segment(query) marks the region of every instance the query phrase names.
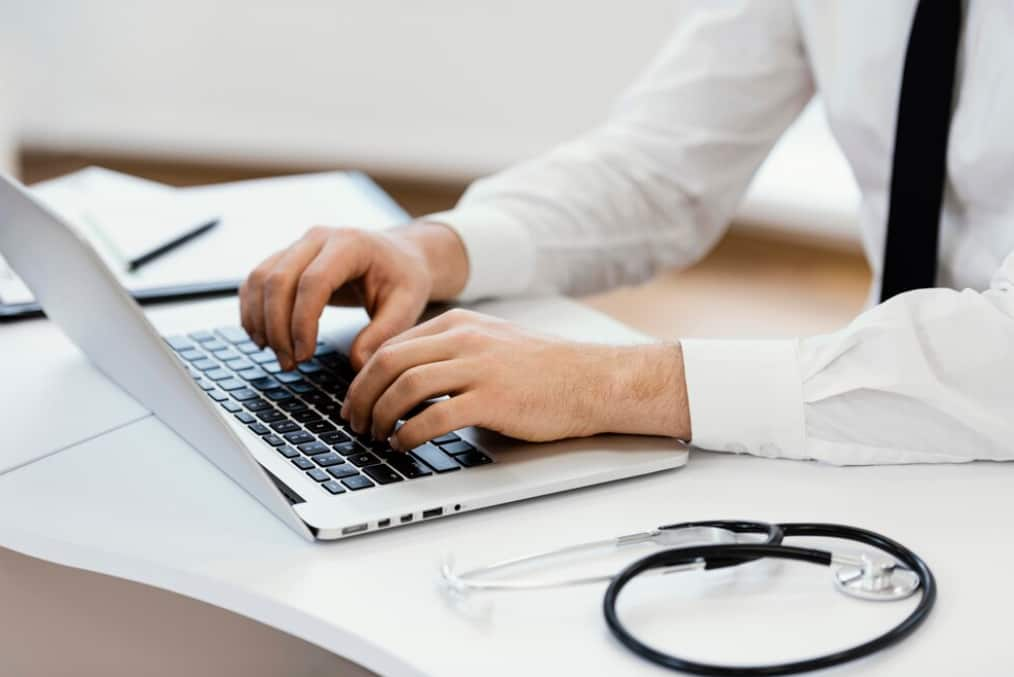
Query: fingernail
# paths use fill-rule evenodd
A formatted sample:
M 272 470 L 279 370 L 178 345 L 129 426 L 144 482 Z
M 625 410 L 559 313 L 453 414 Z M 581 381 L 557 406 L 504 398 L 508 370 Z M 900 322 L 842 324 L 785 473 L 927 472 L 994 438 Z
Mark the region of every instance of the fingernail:
M 397 451 L 404 451 L 398 438 L 397 435 L 393 435 L 389 438 L 388 442 L 391 448 Z
M 302 342 L 297 340 L 294 345 L 294 353 L 297 359 L 305 354 L 305 347 Z
M 348 420 L 348 411 L 349 407 L 346 399 L 346 401 L 341 408 L 340 415 L 343 420 Z

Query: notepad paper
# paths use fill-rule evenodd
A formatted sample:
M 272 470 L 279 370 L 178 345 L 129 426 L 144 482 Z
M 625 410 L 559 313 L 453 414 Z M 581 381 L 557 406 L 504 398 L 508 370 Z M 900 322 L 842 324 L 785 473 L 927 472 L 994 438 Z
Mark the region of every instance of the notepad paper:
M 95 167 L 32 186 L 31 191 L 92 243 L 128 289 L 136 290 L 177 285 L 240 280 L 265 257 L 296 240 L 314 225 L 353 226 L 369 229 L 380 229 L 404 221 L 408 216 L 364 175 L 353 172 L 329 172 L 271 178 L 187 188 L 174 187 Z M 131 273 L 127 271 L 123 258 L 132 241 L 129 232 L 146 213 L 154 211 L 170 211 L 184 220 L 219 218 L 217 227 Z M 32 301 L 31 293 L 0 259 L 0 303 L 19 303 Z

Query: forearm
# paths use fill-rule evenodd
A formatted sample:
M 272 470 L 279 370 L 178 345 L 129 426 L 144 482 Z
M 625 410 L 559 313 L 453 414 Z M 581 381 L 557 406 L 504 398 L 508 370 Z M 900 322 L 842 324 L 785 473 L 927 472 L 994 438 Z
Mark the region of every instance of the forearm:
M 689 440 L 691 428 L 681 346 L 677 344 L 660 344 L 602 348 L 608 354 L 599 361 L 600 378 L 607 387 L 595 394 L 600 432 L 657 435 Z

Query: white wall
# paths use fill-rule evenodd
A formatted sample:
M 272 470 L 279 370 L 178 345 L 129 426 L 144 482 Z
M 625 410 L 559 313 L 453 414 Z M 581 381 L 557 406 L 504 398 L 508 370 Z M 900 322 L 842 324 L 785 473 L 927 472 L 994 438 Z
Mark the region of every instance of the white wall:
M 17 105 L 19 135 L 35 147 L 156 154 L 179 158 L 358 166 L 369 171 L 411 173 L 441 178 L 469 179 L 535 154 L 598 123 L 616 97 L 661 46 L 678 23 L 679 0 L 359 0 L 0 0 L 0 38 L 15 49 L 14 67 L 27 81 Z M 850 179 L 819 115 L 812 118 L 804 143 L 789 144 L 807 156 L 805 162 Z M 783 184 L 792 172 L 780 172 L 773 181 L 792 204 L 805 204 L 811 192 Z M 854 214 L 843 214 L 846 230 Z

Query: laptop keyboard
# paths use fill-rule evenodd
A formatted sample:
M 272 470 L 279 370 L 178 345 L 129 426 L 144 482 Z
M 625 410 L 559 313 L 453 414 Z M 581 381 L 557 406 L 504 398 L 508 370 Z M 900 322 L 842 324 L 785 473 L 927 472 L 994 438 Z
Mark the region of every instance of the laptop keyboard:
M 312 358 L 292 371 L 282 371 L 271 348 L 260 349 L 240 327 L 226 327 L 211 331 L 201 331 L 165 339 L 206 394 L 321 487 L 322 492 L 337 495 L 492 463 L 492 458 L 454 433 L 445 434 L 407 453 L 392 450 L 385 441 L 375 441 L 368 435 L 357 435 L 340 415 L 343 401 L 355 373 L 346 356 L 320 341 Z

